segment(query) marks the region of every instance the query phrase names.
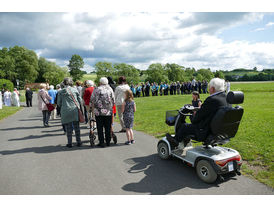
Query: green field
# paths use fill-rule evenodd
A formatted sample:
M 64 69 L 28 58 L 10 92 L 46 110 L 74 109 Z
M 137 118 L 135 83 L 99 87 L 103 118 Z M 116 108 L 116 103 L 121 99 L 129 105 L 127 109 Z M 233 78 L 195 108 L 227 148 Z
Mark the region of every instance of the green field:
M 227 144 L 225 146 L 233 148 L 239 151 L 244 161 L 242 170 L 245 175 L 249 175 L 266 184 L 272 187 L 274 187 L 274 115 L 274 82 L 270 82 L 266 83 L 231 83 L 231 90 L 242 90 L 245 94 L 245 99 L 242 105 L 244 109 L 244 115 L 239 128 L 237 135 Z M 135 117 L 134 129 L 156 136 L 158 138 L 162 137 L 167 132 L 174 133 L 174 128 L 170 127 L 165 124 L 165 111 L 170 110 L 176 110 L 185 104 L 190 103 L 192 99 L 191 95 L 178 95 L 174 96 L 161 96 L 155 97 L 135 98 L 137 110 Z M 205 100 L 208 95 L 202 94 L 200 99 Z
M 85 74 L 81 80 L 83 82 L 86 80 L 90 80 L 95 81 L 95 80 L 97 76 L 95 73 L 93 74 Z

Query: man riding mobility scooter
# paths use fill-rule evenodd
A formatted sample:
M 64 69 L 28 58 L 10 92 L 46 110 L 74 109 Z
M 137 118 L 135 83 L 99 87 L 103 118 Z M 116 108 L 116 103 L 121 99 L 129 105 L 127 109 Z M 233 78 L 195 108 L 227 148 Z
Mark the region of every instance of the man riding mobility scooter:
M 230 91 L 227 95 L 226 99 L 228 106 L 219 108 L 210 123 L 210 132 L 203 141 L 203 145 L 199 146 L 193 147 L 191 141 L 185 146 L 183 142 L 174 147 L 167 137 L 165 137 L 158 142 L 158 155 L 163 159 L 167 159 L 171 156 L 181 159 L 189 165 L 196 168 L 197 176 L 206 183 L 211 183 L 215 182 L 218 176 L 223 181 L 223 174 L 232 173 L 240 175 L 240 169 L 242 162 L 239 152 L 230 148 L 220 147 L 216 145 L 223 145 L 236 135 L 243 113 L 243 108 L 239 106 L 232 107 L 232 104 L 241 104 L 244 100 L 244 94 L 239 91 Z M 179 110 L 171 111 L 166 111 L 166 123 L 170 126 L 175 126 L 175 134 L 177 133 L 181 125 L 185 123 L 185 118 L 192 115 L 193 111 L 198 108 L 188 105 L 186 105 Z M 189 136 L 190 140 L 193 136 Z

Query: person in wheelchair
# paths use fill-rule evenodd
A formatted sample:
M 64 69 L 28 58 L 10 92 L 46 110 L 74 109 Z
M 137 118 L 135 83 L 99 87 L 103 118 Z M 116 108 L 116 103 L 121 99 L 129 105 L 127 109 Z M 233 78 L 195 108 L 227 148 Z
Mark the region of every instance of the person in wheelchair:
M 192 139 L 200 142 L 205 140 L 207 136 L 210 132 L 210 123 L 217 111 L 221 107 L 228 106 L 226 99 L 225 86 L 225 80 L 218 78 L 213 78 L 209 83 L 209 90 L 210 96 L 206 98 L 200 109 L 197 111 L 192 120 L 192 124 L 187 123 L 183 123 L 181 127 L 177 131 L 173 138 L 168 132 L 166 136 L 169 142 L 175 147 L 179 145 L 179 142 L 183 141 L 185 147 L 189 143 L 190 139 Z

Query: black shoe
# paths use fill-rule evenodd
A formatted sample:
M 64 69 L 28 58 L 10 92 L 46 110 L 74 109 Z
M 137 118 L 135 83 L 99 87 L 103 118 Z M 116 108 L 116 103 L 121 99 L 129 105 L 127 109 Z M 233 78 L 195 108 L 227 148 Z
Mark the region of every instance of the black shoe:
M 114 144 L 117 144 L 117 137 L 113 132 L 112 135 Z
M 107 141 L 106 146 L 110 146 L 110 143 L 108 142 Z
M 178 141 L 174 138 L 168 133 L 166 135 L 167 140 L 171 143 L 172 146 L 177 147 L 179 145 Z
M 82 146 L 82 143 L 77 143 L 77 146 L 80 147 Z
M 72 144 L 67 144 L 66 147 L 71 148 L 72 148 Z
M 95 146 L 97 146 L 103 148 L 105 147 L 105 144 L 102 144 L 100 143 Z

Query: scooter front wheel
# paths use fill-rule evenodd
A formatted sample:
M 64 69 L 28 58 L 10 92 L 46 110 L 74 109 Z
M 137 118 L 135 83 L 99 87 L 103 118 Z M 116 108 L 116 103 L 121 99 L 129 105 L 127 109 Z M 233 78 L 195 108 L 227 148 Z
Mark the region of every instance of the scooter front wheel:
M 158 155 L 159 155 L 161 159 L 168 159 L 170 156 L 168 147 L 167 143 L 163 142 L 160 142 L 158 145 L 157 150 L 158 148 Z

